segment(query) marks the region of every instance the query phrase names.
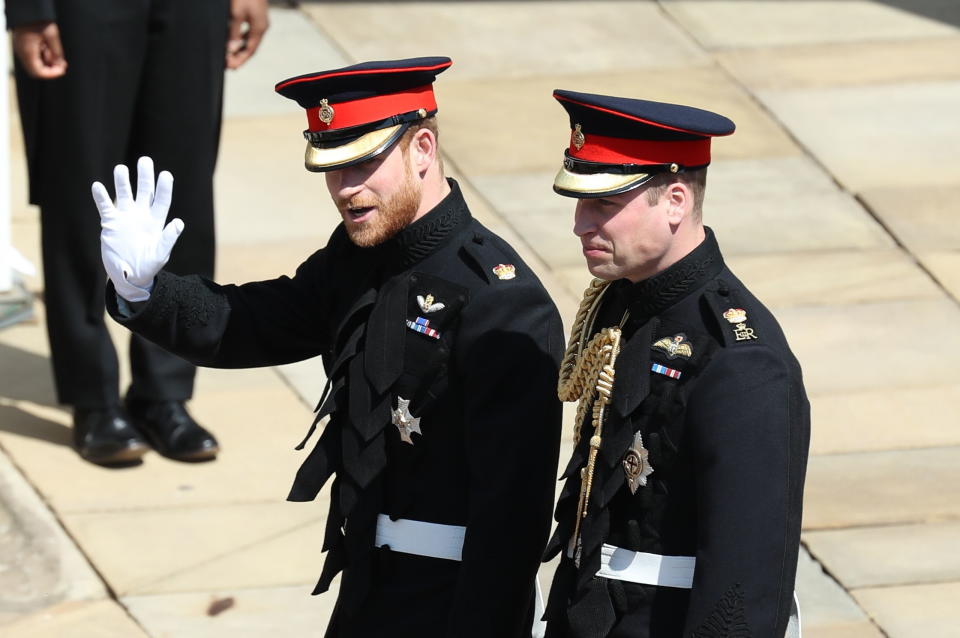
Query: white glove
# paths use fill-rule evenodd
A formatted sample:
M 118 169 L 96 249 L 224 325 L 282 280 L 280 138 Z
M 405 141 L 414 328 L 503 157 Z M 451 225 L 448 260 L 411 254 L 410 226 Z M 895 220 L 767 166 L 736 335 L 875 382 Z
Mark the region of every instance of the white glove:
M 172 249 L 184 227 L 182 220 L 174 219 L 164 227 L 172 197 L 173 177 L 167 170 L 160 173 L 154 194 L 154 167 L 151 157 L 140 157 L 137 167 L 138 176 L 136 196 L 131 193 L 129 174 L 126 165 L 117 165 L 114 170 L 114 179 L 117 198 L 115 206 L 106 188 L 99 182 L 92 183 L 92 194 L 101 218 L 101 254 L 104 267 L 120 296 L 130 302 L 145 301 L 149 298 L 155 277 L 169 259 Z

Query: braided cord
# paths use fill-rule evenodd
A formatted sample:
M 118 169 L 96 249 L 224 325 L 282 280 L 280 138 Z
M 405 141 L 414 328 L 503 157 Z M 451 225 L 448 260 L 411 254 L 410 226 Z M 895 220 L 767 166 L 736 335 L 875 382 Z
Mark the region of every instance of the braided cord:
M 558 397 L 563 401 L 579 401 L 575 423 L 574 442 L 578 444 L 581 437 L 581 429 L 587 410 L 592 408 L 591 424 L 593 429 L 587 466 L 581 469 L 581 485 L 574 534 L 571 539 L 571 546 L 576 548 L 576 559 L 579 564 L 579 538 L 581 521 L 586 517 L 589 497 L 592 487 L 596 460 L 602 441 L 605 408 L 611 400 L 615 376 L 615 362 L 620 350 L 621 327 L 604 328 L 587 342 L 603 294 L 610 283 L 599 279 L 594 279 L 585 291 L 575 319 L 567 349 L 561 364 L 558 386 Z

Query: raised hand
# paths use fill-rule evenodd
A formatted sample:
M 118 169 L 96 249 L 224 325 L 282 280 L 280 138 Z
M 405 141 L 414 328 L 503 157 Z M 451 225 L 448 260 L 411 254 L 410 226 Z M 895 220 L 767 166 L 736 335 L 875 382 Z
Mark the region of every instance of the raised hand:
M 164 226 L 172 198 L 173 178 L 168 171 L 161 172 L 154 188 L 154 167 L 151 157 L 140 157 L 137 166 L 137 192 L 132 194 L 128 168 L 124 165 L 117 165 L 114 170 L 116 204 L 112 201 L 106 188 L 99 181 L 92 184 L 92 194 L 101 218 L 101 254 L 104 267 L 120 296 L 128 301 L 144 301 L 149 298 L 156 275 L 168 261 L 173 247 L 184 227 L 182 220 L 176 218 Z

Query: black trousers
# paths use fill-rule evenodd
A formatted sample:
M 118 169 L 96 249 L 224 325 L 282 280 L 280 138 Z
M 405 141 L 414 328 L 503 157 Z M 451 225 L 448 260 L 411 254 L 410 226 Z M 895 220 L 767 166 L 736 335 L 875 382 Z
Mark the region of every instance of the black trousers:
M 136 159 L 144 154 L 153 157 L 157 171 L 170 170 L 176 180 L 170 218 L 180 217 L 186 224 L 167 267 L 171 272 L 212 277 L 214 265 L 213 173 L 218 149 L 222 106 L 224 58 L 229 0 L 56 0 L 57 20 L 69 68 L 64 78 L 44 81 L 28 78 L 21 67 L 16 69 L 17 89 L 29 165 L 31 202 L 40 206 L 47 323 L 58 401 L 80 407 L 106 406 L 119 402 L 117 354 L 104 324 L 104 276 L 99 247 L 99 217 L 90 194 L 90 184 L 97 179 L 112 189 L 112 168 L 120 162 L 129 165 L 134 185 Z M 192 395 L 195 367 L 133 334 L 130 349 L 132 382 L 127 395 L 144 399 L 188 399 Z

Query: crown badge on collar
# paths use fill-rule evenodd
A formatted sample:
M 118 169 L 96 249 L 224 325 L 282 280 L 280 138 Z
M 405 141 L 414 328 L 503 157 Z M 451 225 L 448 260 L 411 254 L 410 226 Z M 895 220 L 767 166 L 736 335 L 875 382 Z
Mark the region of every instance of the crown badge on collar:
M 723 317 L 731 324 L 738 324 L 743 323 L 747 320 L 747 315 L 745 310 L 738 308 L 731 308 L 723 313 Z
M 499 264 L 492 269 L 492 271 L 500 280 L 509 280 L 516 277 L 516 270 L 514 265 L 510 264 Z

